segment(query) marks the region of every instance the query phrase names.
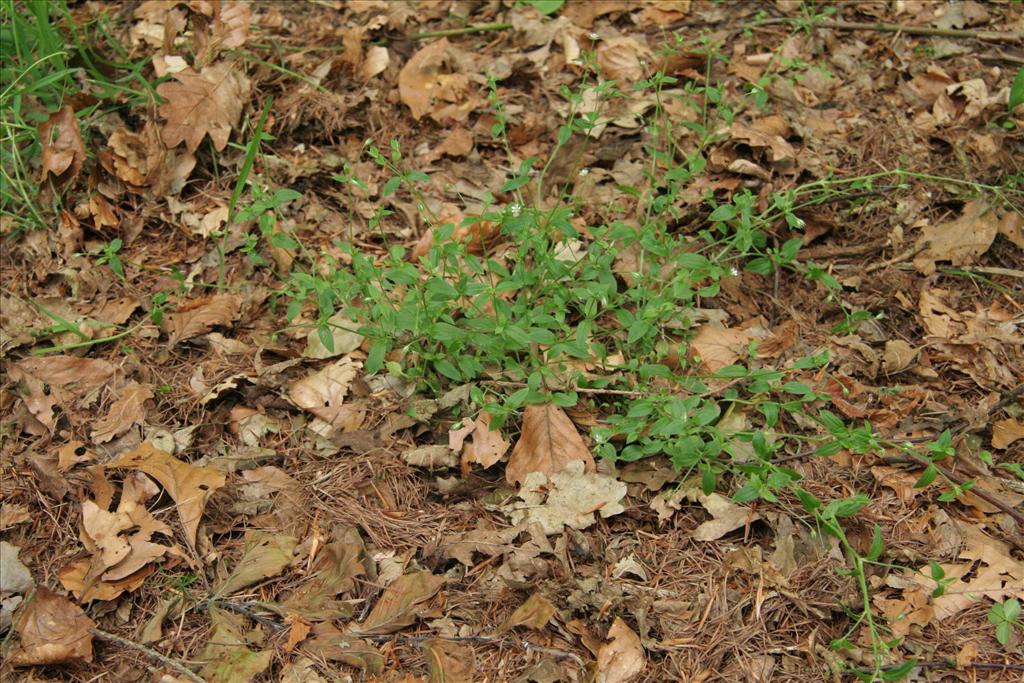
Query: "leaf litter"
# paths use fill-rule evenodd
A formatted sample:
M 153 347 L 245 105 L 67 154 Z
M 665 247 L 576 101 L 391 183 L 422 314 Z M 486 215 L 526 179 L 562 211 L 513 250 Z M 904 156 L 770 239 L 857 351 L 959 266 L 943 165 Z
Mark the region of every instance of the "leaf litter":
M 731 9 L 700 2 L 408 3 L 367 1 L 290 7 L 241 3 L 144 3 L 115 19 L 147 66 L 161 101 L 84 122 L 81 101 L 38 116 L 41 159 L 34 175 L 70 201 L 57 230 L 16 236 L 3 263 L 0 352 L 5 368 L 0 626 L 10 629 L 4 667 L 45 666 L 64 681 L 115 671 L 127 681 L 156 668 L 170 677 L 183 673 L 129 644 L 144 643 L 205 680 L 473 680 L 600 681 L 825 680 L 864 657 L 870 638 L 843 610 L 859 599 L 837 542 L 797 520 L 797 501 L 740 503 L 659 457 L 613 466 L 600 459 L 591 428 L 605 420 L 599 391 L 567 409 L 553 402 L 531 403 L 513 421 L 470 410 L 470 385 L 440 397 L 418 394 L 393 357 L 376 376 L 365 372 L 373 347 L 351 319 L 309 307 L 291 328 L 277 284 L 246 262 L 247 239 L 265 226 L 228 226 L 233 186 L 250 140 L 266 94 L 275 95 L 254 182 L 303 190 L 267 231 L 277 266 L 295 259 L 290 233 L 313 245 L 323 273 L 352 259 L 334 246 L 345 238 L 381 260 L 389 243 L 422 257 L 442 231 L 359 155 L 366 138 L 387 130 L 432 179 L 421 201 L 455 221 L 454 235 L 479 255 L 506 258 L 498 224 L 478 219 L 485 202 L 506 201 L 507 156 L 492 143 L 487 84 L 491 75 L 507 108 L 512 158 L 546 157 L 571 108 L 560 89 L 579 82 L 584 51 L 624 90 L 662 69 L 685 85 L 721 80 L 723 96 L 764 91 L 769 109 L 744 108 L 706 144 L 707 171 L 680 193 L 678 230 L 700 230 L 706 196 L 721 203 L 746 187 L 759 205 L 801 182 L 910 162 L 918 173 L 997 179 L 1000 171 L 1019 172 L 1020 140 L 1004 114 L 1011 62 L 972 38 L 848 31 L 833 24 L 789 33 L 779 21 L 741 30 L 756 15 L 795 18 L 784 2 Z M 913 656 L 957 674 L 1014 680 L 1024 666 L 1017 649 L 1001 649 L 986 616 L 993 603 L 1024 598 L 1019 518 L 1023 451 L 1021 297 L 1021 217 L 983 198 L 910 181 L 852 205 L 829 201 L 801 210 L 802 233 L 780 220 L 770 236 L 779 246 L 797 236 L 824 274 L 841 282 L 844 305 L 886 315 L 842 334 L 826 295 L 798 279 L 736 272 L 688 318 L 698 324 L 686 339 L 668 324 L 666 362 L 693 361 L 711 376 L 748 361 L 773 370 L 827 347 L 833 357 L 827 371 L 801 368 L 798 378 L 845 417 L 881 425 L 903 440 L 956 428 L 951 472 L 996 495 L 1002 508 L 968 490 L 951 503 L 912 466 L 849 450 L 790 462 L 811 492 L 824 500 L 872 486 L 868 520 L 884 529 L 889 570 L 868 573 L 875 613 L 901 641 L 892 665 Z M 642 114 L 657 110 L 692 129 L 701 123 L 675 84 L 659 104 L 648 94 L 601 103 L 587 91 L 578 106 L 595 124 L 552 161 L 550 176 L 605 206 L 638 208 L 625 188 L 646 183 Z M 888 8 L 867 2 L 838 7 L 836 19 L 946 29 L 1006 30 L 1020 25 L 1019 7 L 904 2 Z M 577 221 L 581 237 L 560 242 L 557 260 L 571 264 L 587 255 L 587 227 L 613 218 L 595 213 Z M 120 239 L 124 278 L 85 257 Z M 414 34 L 462 26 L 453 16 L 504 28 L 417 39 Z M 613 270 L 629 283 L 642 271 L 637 251 L 623 248 Z M 696 40 L 701 29 L 719 33 L 729 63 L 710 58 Z M 872 544 L 872 525 L 854 517 L 849 538 L 865 553 Z M 750 444 L 732 440 L 723 448 L 741 463 L 761 456 Z M 748 430 L 752 419 L 735 406 L 722 433 Z M 687 48 L 664 56 L 661 28 L 676 32 Z M 339 42 L 344 52 L 327 58 L 315 49 Z M 525 382 L 488 367 L 493 382 Z M 96 626 L 127 641 L 93 640 Z M 71 16 L 88 19 L 97 7 L 74 6 Z M 114 341 L 74 345 L 128 329 Z M 361 179 L 338 190 L 331 175 Z

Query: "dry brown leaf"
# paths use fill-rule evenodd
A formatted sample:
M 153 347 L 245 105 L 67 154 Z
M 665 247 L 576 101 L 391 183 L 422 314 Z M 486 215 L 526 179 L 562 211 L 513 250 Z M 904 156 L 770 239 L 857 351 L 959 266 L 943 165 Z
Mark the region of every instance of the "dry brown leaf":
M 115 367 L 106 361 L 63 355 L 35 358 L 28 358 L 9 366 L 10 379 L 21 384 L 23 399 L 28 410 L 50 431 L 54 429 L 53 407 L 58 404 L 68 410 L 68 403 L 106 382 L 115 372 Z
M 21 608 L 14 626 L 21 638 L 21 646 L 9 654 L 8 661 L 14 667 L 63 664 L 74 664 L 92 661 L 92 635 L 89 630 L 96 625 L 79 606 L 41 585 L 28 603 Z
M 575 460 L 568 463 L 562 471 L 547 476 L 540 472 L 531 472 L 526 476 L 518 496 L 523 502 L 513 502 L 503 508 L 514 524 L 538 524 L 547 535 L 561 533 L 565 526 L 577 529 L 584 529 L 595 523 L 594 512 L 599 513 L 603 519 L 622 513 L 625 509 L 621 502 L 627 493 L 627 486 L 610 475 L 584 472 L 584 461 Z
M 91 437 L 94 443 L 104 443 L 122 434 L 135 425 L 143 422 L 146 414 L 145 401 L 150 399 L 154 396 L 149 387 L 133 382 L 122 390 L 121 395 L 111 406 L 107 415 L 96 422 L 91 433 Z
M 646 64 L 650 62 L 652 56 L 650 50 L 633 38 L 629 37 L 617 37 L 604 40 L 597 48 L 596 55 L 598 64 L 604 77 L 615 80 L 627 85 L 644 78 L 646 70 Z
M 459 53 L 445 37 L 422 48 L 412 56 L 399 73 L 399 94 L 402 102 L 408 106 L 414 118 L 418 120 L 429 113 L 435 121 L 442 122 L 446 120 L 464 121 L 476 104 L 471 94 L 471 82 L 464 73 L 449 73 L 446 67 L 458 61 Z
M 468 644 L 439 639 L 429 639 L 422 644 L 427 663 L 431 683 L 473 683 L 477 678 L 475 654 L 472 648 Z
M 586 472 L 595 472 L 596 466 L 592 455 L 580 436 L 575 426 L 562 409 L 553 403 L 527 406 L 524 413 L 521 435 L 512 452 L 506 471 L 506 480 L 511 483 L 523 483 L 528 473 L 537 472 L 548 475 L 562 471 L 572 461 L 582 461 Z
M 321 370 L 293 383 L 289 388 L 288 395 L 294 405 L 309 412 L 332 426 L 338 426 L 348 413 L 344 409 L 344 402 L 352 383 L 357 376 L 362 364 L 346 356 Z
M 597 654 L 596 674 L 594 678 L 594 683 L 623 683 L 632 680 L 642 672 L 646 663 L 645 653 L 639 637 L 629 628 L 621 618 L 616 617 L 608 632 L 606 643 L 602 644 Z
M 518 626 L 524 626 L 536 630 L 542 630 L 554 615 L 556 611 L 554 604 L 539 592 L 532 595 L 509 616 L 499 628 L 499 632 L 503 632 Z
M 31 519 L 31 514 L 26 506 L 14 503 L 3 503 L 0 507 L 0 531 L 4 531 L 18 524 L 22 523 Z
M 744 330 L 724 327 L 714 324 L 706 324 L 699 327 L 697 334 L 690 343 L 691 352 L 695 355 L 708 371 L 713 373 L 725 367 L 736 363 L 741 357 L 745 357 L 750 339 L 750 333 Z
M 472 151 L 474 142 L 473 134 L 464 127 L 459 126 L 452 130 L 441 144 L 435 151 L 436 156 L 443 154 L 453 157 L 458 157 L 467 155 Z
M 137 448 L 122 455 L 107 465 L 114 468 L 125 468 L 141 470 L 159 482 L 175 502 L 189 546 L 194 549 L 198 527 L 207 501 L 214 492 L 225 484 L 225 478 L 222 473 L 207 467 L 197 467 L 179 460 L 169 454 L 154 447 L 147 441 Z
M 312 631 L 314 638 L 307 638 L 303 645 L 303 652 L 322 659 L 341 662 L 364 671 L 372 679 L 384 671 L 385 658 L 372 644 L 343 632 L 329 622 L 314 624 Z
M 92 567 L 90 559 L 83 558 L 61 569 L 58 573 L 58 577 L 63 587 L 72 593 L 79 601 L 84 603 L 96 600 L 107 602 L 114 600 L 126 592 L 133 592 L 142 586 L 150 575 L 155 571 L 157 565 L 150 563 L 133 574 L 117 581 L 98 581 L 90 574 Z
M 427 570 L 404 575 L 398 579 L 387 588 L 363 624 L 352 629 L 360 635 L 379 635 L 393 633 L 413 623 L 418 615 L 417 606 L 429 600 L 438 592 L 445 581 L 444 577 L 434 575 Z
M 490 425 L 491 416 L 483 411 L 476 419 L 469 441 L 463 445 L 461 463 L 463 472 L 468 472 L 471 464 L 478 464 L 484 468 L 490 467 L 501 460 L 510 446 L 510 442 L 504 438 L 500 430 L 491 430 Z
M 225 2 L 220 4 L 220 11 L 214 13 L 215 18 L 212 28 L 212 42 L 211 49 L 215 54 L 221 48 L 238 48 L 243 46 L 247 41 L 251 19 L 251 3 L 245 2 Z
M 563 6 L 561 15 L 569 19 L 578 26 L 585 29 L 589 29 L 596 18 L 600 17 L 613 12 L 626 11 L 632 8 L 631 4 L 623 0 L 591 0 L 587 2 L 568 2 Z
M 1014 211 L 1008 211 L 999 222 L 999 232 L 1019 248 L 1024 250 L 1024 216 Z
M 208 133 L 216 150 L 221 151 L 225 148 L 232 129 L 238 122 L 249 91 L 248 81 L 241 76 L 231 62 L 222 62 L 203 69 L 200 74 L 189 69 L 173 74 L 178 83 L 167 82 L 157 86 L 157 93 L 167 101 L 159 107 L 159 113 L 166 121 L 163 130 L 163 139 L 166 146 L 171 149 L 184 141 L 189 153 L 194 152 Z
M 211 607 L 209 613 L 214 627 L 207 643 L 198 658 L 205 663 L 199 674 L 207 681 L 222 683 L 247 683 L 255 679 L 270 666 L 275 655 L 272 650 L 256 651 L 248 649 L 249 637 L 256 634 L 246 634 L 242 617 Z
M 749 523 L 760 519 L 760 515 L 753 513 L 747 508 L 734 503 L 727 498 L 716 493 L 708 495 L 701 493 L 696 497 L 709 513 L 713 516 L 712 520 L 707 521 L 698 526 L 693 533 L 693 539 L 700 541 L 709 541 L 716 540 L 728 533 Z
M 368 48 L 357 70 L 357 74 L 362 80 L 366 81 L 375 76 L 385 71 L 390 62 L 390 54 L 388 48 L 380 45 L 375 45 Z
M 961 217 L 952 221 L 931 225 L 924 227 L 916 243 L 919 252 L 914 258 L 914 264 L 918 271 L 926 275 L 934 274 L 936 267 L 936 261 L 948 261 L 955 265 L 966 265 L 972 263 L 989 249 L 999 231 L 999 222 L 995 211 L 982 198 L 966 202 Z
M 1001 450 L 1006 448 L 1019 439 L 1024 439 L 1024 422 L 1011 418 L 996 421 L 992 426 L 992 433 L 991 444 L 993 448 Z
M 77 118 L 71 106 L 66 105 L 41 124 L 39 130 L 39 137 L 42 146 L 41 161 L 41 181 L 45 183 L 48 177 L 52 174 L 57 185 L 62 185 L 71 181 L 79 174 L 87 157 Z
M 218 294 L 210 297 L 190 302 L 165 318 L 165 326 L 170 334 L 169 344 L 172 346 L 181 341 L 193 338 L 211 331 L 215 326 L 226 326 L 238 319 L 240 314 L 241 298 L 233 294 Z
M 901 372 L 911 366 L 918 356 L 919 350 L 914 348 L 907 342 L 901 339 L 887 341 L 885 347 L 882 366 L 886 373 L 896 373 Z
M 295 537 L 278 534 L 270 534 L 259 530 L 251 529 L 245 532 L 243 554 L 231 572 L 214 592 L 219 596 L 229 596 L 241 589 L 252 585 L 266 578 L 276 576 L 292 562 L 297 541 Z
M 288 627 L 288 638 L 282 647 L 286 652 L 290 652 L 308 636 L 312 627 L 310 623 L 301 615 L 297 614 L 289 614 L 284 620 Z
M 366 574 L 366 569 L 363 564 L 365 554 L 363 546 L 359 543 L 342 539 L 330 542 L 321 551 L 313 568 L 313 573 L 281 604 L 288 610 L 301 614 L 309 620 L 316 621 L 335 618 L 345 615 L 345 606 L 336 603 L 336 596 L 349 592 L 354 588 L 357 578 Z

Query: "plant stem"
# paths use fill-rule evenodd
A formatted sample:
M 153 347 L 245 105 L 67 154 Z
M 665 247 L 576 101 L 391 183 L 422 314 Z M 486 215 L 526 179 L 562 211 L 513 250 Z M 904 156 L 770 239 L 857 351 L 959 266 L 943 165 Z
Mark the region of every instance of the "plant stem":
M 414 40 L 421 40 L 430 38 L 454 36 L 467 35 L 493 31 L 505 30 L 511 28 L 513 24 L 507 23 L 490 23 L 486 24 L 473 25 L 460 28 L 422 32 L 413 34 L 409 37 Z

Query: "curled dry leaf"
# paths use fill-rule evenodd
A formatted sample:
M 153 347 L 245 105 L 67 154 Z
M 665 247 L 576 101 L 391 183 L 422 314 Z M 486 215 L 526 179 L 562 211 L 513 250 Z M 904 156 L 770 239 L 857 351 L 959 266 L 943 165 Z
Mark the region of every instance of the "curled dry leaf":
M 596 52 L 597 61 L 602 71 L 602 76 L 627 83 L 631 83 L 644 78 L 646 69 L 645 64 L 650 62 L 652 56 L 650 50 L 631 37 L 616 37 L 602 41 Z
M 476 663 L 474 650 L 468 644 L 435 638 L 425 641 L 422 647 L 427 660 L 427 665 L 432 683 L 473 683 L 476 679 Z
M 639 637 L 629 628 L 621 618 L 617 617 L 608 631 L 607 640 L 598 650 L 595 683 L 624 683 L 632 680 L 642 672 L 646 663 L 645 652 Z
M 1019 439 L 1024 439 L 1024 422 L 1011 418 L 1007 418 L 993 423 L 991 443 L 993 448 L 1001 450 L 1005 449 Z
M 81 608 L 42 585 L 27 604 L 22 607 L 14 626 L 21 638 L 21 646 L 9 654 L 8 662 L 16 667 L 92 662 L 92 635 L 89 630 L 96 625 Z
M 155 448 L 149 442 L 145 442 L 137 448 L 122 455 L 107 465 L 113 468 L 125 468 L 141 470 L 159 482 L 175 502 L 189 546 L 194 549 L 198 527 L 207 501 L 214 492 L 225 484 L 225 475 L 211 468 L 194 466 L 177 459 L 165 452 Z
M 760 519 L 760 515 L 751 512 L 748 508 L 738 505 L 727 498 L 716 493 L 705 495 L 701 492 L 695 492 L 694 495 L 714 518 L 703 523 L 694 530 L 693 539 L 700 541 L 706 541 L 717 540 L 726 534 L 751 522 Z
M 157 93 L 167 101 L 159 107 L 159 113 L 166 121 L 163 130 L 163 139 L 166 146 L 172 148 L 183 142 L 190 153 L 194 152 L 208 133 L 216 150 L 221 151 L 225 148 L 232 129 L 238 122 L 249 91 L 249 82 L 239 74 L 232 63 L 222 62 L 203 69 L 201 73 L 197 73 L 189 68 L 173 75 L 178 82 L 167 82 L 157 86 Z
M 491 415 L 483 411 L 476 419 L 474 423 L 475 427 L 468 440 L 463 446 L 461 463 L 463 472 L 468 472 L 471 464 L 478 464 L 484 468 L 488 468 L 500 461 L 510 447 L 510 442 L 504 438 L 500 430 L 495 430 L 490 428 Z
M 179 342 L 210 332 L 215 326 L 226 326 L 238 319 L 240 314 L 241 298 L 233 294 L 219 294 L 210 297 L 190 302 L 165 318 L 165 325 L 170 334 L 169 344 L 173 346 Z
M 363 364 L 346 356 L 310 376 L 293 383 L 289 389 L 288 396 L 294 405 L 309 412 L 332 426 L 339 426 L 349 412 L 344 409 L 344 401 L 352 384 Z
M 50 175 L 54 176 L 55 181 L 58 185 L 62 185 L 74 179 L 80 172 L 86 157 L 86 153 L 77 118 L 71 106 L 64 106 L 40 125 L 39 136 L 42 145 L 41 164 L 41 181 L 45 182 Z
M 94 443 L 104 443 L 122 434 L 136 424 L 142 424 L 146 414 L 145 401 L 153 398 L 153 394 L 149 387 L 133 382 L 121 391 L 121 395 L 111 406 L 107 415 L 96 422 L 91 433 L 91 437 Z
M 68 403 L 88 393 L 108 380 L 115 372 L 115 367 L 106 361 L 63 355 L 35 358 L 29 358 L 9 366 L 9 375 L 12 381 L 20 383 L 23 401 L 31 414 L 51 432 L 54 427 L 53 406 L 60 405 L 68 410 Z
M 499 632 L 508 630 L 517 626 L 524 626 L 536 630 L 543 629 L 554 615 L 556 611 L 554 604 L 540 593 L 534 593 L 529 599 L 517 608 L 499 628 Z
M 523 483 L 529 473 L 536 472 L 549 475 L 562 471 L 572 462 L 577 461 L 584 463 L 581 471 L 594 472 L 596 468 L 592 455 L 580 436 L 575 426 L 562 409 L 553 403 L 538 405 L 530 405 L 525 408 L 521 436 L 512 452 L 506 471 L 506 480 L 511 483 Z
M 594 512 L 599 513 L 604 519 L 625 511 L 621 502 L 627 492 L 627 486 L 613 477 L 601 474 L 584 472 L 584 463 L 580 460 L 571 461 L 562 471 L 546 477 L 542 472 L 532 472 L 527 475 L 518 496 L 523 500 L 520 504 L 515 502 L 503 508 L 514 524 L 539 524 L 547 535 L 561 533 L 565 526 L 577 529 L 587 528 L 595 523 Z
M 243 554 L 232 571 L 215 591 L 218 596 L 228 596 L 243 588 L 250 586 L 266 578 L 276 576 L 288 566 L 294 558 L 294 550 L 297 543 L 296 538 L 291 536 L 270 534 L 259 530 L 250 529 L 245 533 Z
M 445 37 L 426 46 L 413 55 L 399 73 L 399 94 L 402 102 L 408 106 L 414 118 L 418 120 L 428 113 L 439 122 L 445 119 L 465 120 L 473 106 L 473 101 L 469 94 L 471 85 L 468 77 L 461 73 L 445 73 L 446 64 L 457 61 L 459 53 Z
M 387 588 L 363 624 L 353 630 L 360 635 L 377 635 L 393 633 L 413 623 L 418 615 L 417 607 L 432 598 L 440 589 L 444 582 L 444 577 L 434 575 L 428 571 L 421 571 L 403 575 Z
M 750 334 L 744 330 L 729 328 L 714 324 L 701 325 L 690 345 L 691 350 L 709 372 L 713 373 L 736 362 L 745 352 L 750 339 Z
M 935 261 L 948 261 L 955 265 L 964 265 L 972 263 L 989 249 L 999 231 L 999 222 L 995 211 L 982 198 L 966 202 L 961 217 L 953 221 L 925 226 L 916 243 L 916 247 L 919 251 L 914 260 L 914 264 L 918 271 L 926 275 L 934 273 L 936 268 Z

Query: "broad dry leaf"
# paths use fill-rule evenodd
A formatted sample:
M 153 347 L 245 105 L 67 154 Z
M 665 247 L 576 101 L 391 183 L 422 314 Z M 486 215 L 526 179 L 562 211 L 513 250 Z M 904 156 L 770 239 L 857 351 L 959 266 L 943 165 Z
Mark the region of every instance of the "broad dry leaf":
M 11 380 L 20 384 L 25 405 L 35 418 L 52 432 L 54 426 L 53 409 L 54 405 L 63 405 L 67 411 L 67 403 L 82 396 L 107 381 L 115 372 L 115 367 L 106 361 L 63 355 L 35 358 L 28 358 L 9 366 L 9 375 Z
M 470 436 L 468 442 L 463 445 L 461 462 L 463 471 L 468 472 L 471 464 L 478 464 L 484 468 L 490 467 L 502 459 L 510 446 L 510 442 L 504 438 L 500 430 L 490 429 L 491 415 L 483 411 L 476 419 L 474 423 L 475 427 Z
M 14 625 L 21 638 L 21 646 L 9 654 L 8 662 L 15 667 L 28 666 L 66 664 L 78 664 L 92 661 L 92 635 L 89 630 L 96 625 L 79 606 L 41 585 L 30 601 L 22 607 Z
M 885 347 L 882 366 L 886 373 L 896 373 L 901 372 L 911 366 L 918 356 L 919 350 L 914 348 L 907 342 L 901 339 L 887 341 Z
M 451 45 L 445 37 L 422 48 L 412 56 L 399 73 L 399 94 L 402 102 L 408 106 L 414 118 L 418 120 L 428 113 L 439 122 L 448 119 L 464 122 L 473 106 L 473 99 L 469 97 L 471 85 L 470 79 L 463 73 L 446 73 L 446 64 L 456 62 L 459 55 L 458 50 Z
M 295 537 L 281 534 L 272 534 L 257 530 L 251 529 L 246 531 L 244 539 L 244 552 L 232 572 L 214 592 L 219 596 L 229 596 L 241 589 L 278 574 L 292 562 L 297 541 Z
M 223 611 L 212 606 L 209 611 L 214 628 L 206 645 L 199 656 L 200 660 L 206 662 L 199 674 L 209 683 L 248 683 L 256 678 L 269 667 L 275 655 L 272 650 L 257 651 L 251 650 L 247 647 L 249 640 L 245 632 L 243 618 Z
M 352 591 L 358 578 L 366 574 L 364 547 L 359 543 L 339 539 L 328 543 L 319 554 L 311 576 L 280 604 L 288 610 L 302 615 L 309 620 L 316 621 L 328 620 L 347 616 L 351 609 L 335 600 L 337 596 Z
M 644 78 L 646 69 L 645 64 L 650 62 L 652 56 L 648 48 L 641 44 L 631 37 L 617 37 L 603 40 L 597 48 L 596 57 L 603 77 L 629 84 Z
M 1006 448 L 1019 439 L 1024 439 L 1024 422 L 1011 418 L 996 421 L 992 426 L 992 433 L 991 444 L 993 448 L 1001 450 Z
M 4 531 L 16 525 L 27 521 L 31 519 L 31 514 L 26 506 L 14 503 L 3 503 L 0 507 L 0 531 Z
M 936 261 L 948 261 L 955 265 L 966 265 L 972 263 L 989 249 L 999 231 L 999 221 L 995 211 L 982 198 L 966 202 L 961 217 L 952 221 L 926 226 L 916 242 L 916 248 L 920 251 L 914 259 L 914 264 L 918 271 L 929 276 L 936 271 Z
M 310 376 L 295 382 L 290 386 L 288 396 L 296 406 L 309 412 L 333 426 L 346 416 L 343 407 L 345 398 L 362 365 L 346 356 Z
M 157 86 L 157 93 L 167 101 L 159 107 L 159 113 L 166 121 L 163 130 L 163 139 L 166 146 L 172 148 L 183 142 L 190 153 L 195 152 L 204 137 L 209 134 L 216 150 L 221 151 L 226 147 L 232 129 L 238 122 L 249 91 L 249 83 L 238 72 L 234 64 L 226 61 L 204 68 L 200 74 L 188 69 L 173 75 L 178 82 L 167 82 Z
M 439 591 L 445 580 L 443 576 L 436 576 L 428 571 L 421 571 L 403 575 L 387 588 L 363 624 L 352 629 L 360 635 L 379 635 L 393 633 L 413 623 L 418 615 L 417 607 L 422 603 L 428 601 Z
M 329 622 L 315 623 L 312 630 L 314 638 L 306 638 L 303 644 L 303 652 L 315 657 L 331 661 L 339 661 L 362 670 L 366 673 L 370 680 L 380 680 L 372 678 L 379 675 L 384 671 L 385 657 L 371 644 L 342 631 Z
M 154 395 L 149 387 L 133 382 L 121 390 L 121 395 L 111 406 L 107 415 L 96 422 L 91 433 L 91 437 L 94 443 L 104 443 L 122 434 L 135 425 L 143 422 L 146 414 L 145 401 L 151 399 Z
M 585 471 L 594 472 L 596 466 L 592 455 L 580 436 L 575 426 L 562 409 L 553 403 L 526 406 L 520 438 L 512 452 L 506 471 L 506 480 L 511 483 L 523 483 L 528 474 L 535 472 L 550 475 L 561 471 L 574 461 L 582 461 Z
M 21 548 L 0 540 L 0 596 L 24 595 L 36 584 L 29 570 L 18 558 Z
M 727 498 L 716 493 L 706 495 L 702 493 L 696 496 L 706 510 L 712 515 L 713 519 L 703 523 L 696 528 L 693 533 L 693 539 L 700 541 L 706 541 L 717 540 L 726 534 L 751 522 L 760 519 L 760 515 L 751 512 L 748 508 L 738 505 Z
M 362 61 L 357 70 L 358 76 L 365 81 L 385 71 L 390 62 L 390 56 L 388 48 L 383 46 L 375 45 L 367 49 Z
M 422 647 L 426 658 L 431 683 L 473 683 L 477 678 L 475 654 L 472 648 L 467 644 L 434 638 L 424 642 Z
M 215 53 L 221 48 L 240 48 L 247 42 L 251 20 L 251 3 L 245 2 L 227 2 L 221 4 L 219 13 L 215 13 L 215 20 L 211 30 L 213 42 L 212 48 Z
M 322 342 L 318 328 L 313 330 L 307 335 L 307 345 L 302 355 L 307 358 L 320 359 L 330 358 L 353 352 L 359 348 L 365 338 L 356 331 L 359 325 L 339 312 L 327 320 L 329 328 L 333 349 L 329 350 Z
M 288 627 L 288 640 L 283 644 L 283 648 L 286 652 L 290 652 L 308 636 L 312 627 L 310 623 L 301 615 L 295 614 L 289 614 L 284 620 Z
M 166 316 L 165 325 L 170 334 L 169 344 L 172 346 L 181 341 L 193 338 L 211 331 L 215 327 L 229 325 L 240 317 L 241 298 L 234 294 L 218 294 L 210 297 L 190 302 L 173 313 Z
M 78 120 L 71 106 L 66 105 L 41 124 L 39 130 L 39 138 L 42 147 L 41 160 L 41 179 L 44 183 L 52 173 L 57 184 L 62 185 L 72 180 L 79 174 L 86 159 L 86 152 L 80 131 Z
M 225 484 L 224 474 L 211 468 L 194 466 L 177 459 L 165 452 L 155 448 L 149 442 L 145 442 L 137 448 L 122 455 L 107 465 L 110 467 L 136 469 L 146 473 L 160 483 L 175 502 L 189 546 L 194 549 L 198 527 L 207 501 L 214 492 Z
M 606 640 L 610 641 L 601 646 L 597 654 L 596 674 L 594 678 L 594 683 L 624 683 L 637 677 L 644 669 L 646 662 L 645 652 L 639 637 L 629 628 L 621 618 L 616 617 L 608 632 Z
M 542 630 L 554 615 L 556 611 L 555 604 L 538 592 L 532 595 L 510 615 L 499 628 L 499 632 L 505 631 L 518 626 L 524 626 L 536 630 Z
M 728 328 L 715 324 L 706 324 L 698 328 L 698 332 L 690 344 L 691 351 L 705 367 L 709 372 L 713 373 L 725 367 L 733 364 L 746 355 L 746 351 L 751 337 L 747 331 L 738 329 Z
M 64 567 L 58 572 L 58 577 L 63 587 L 70 592 L 82 603 L 98 600 L 105 602 L 113 601 L 126 592 L 133 592 L 142 586 L 150 575 L 155 571 L 156 565 L 152 563 L 146 565 L 135 573 L 115 581 L 97 581 L 92 571 L 92 561 L 88 558 L 84 558 Z
M 625 509 L 621 502 L 627 493 L 627 486 L 610 475 L 584 472 L 584 461 L 576 460 L 567 464 L 565 469 L 548 477 L 540 472 L 532 472 L 527 475 L 518 495 L 522 502 L 514 502 L 503 508 L 514 524 L 539 524 L 547 535 L 561 533 L 565 526 L 577 529 L 584 529 L 595 523 L 594 512 L 605 518 L 621 513 Z

